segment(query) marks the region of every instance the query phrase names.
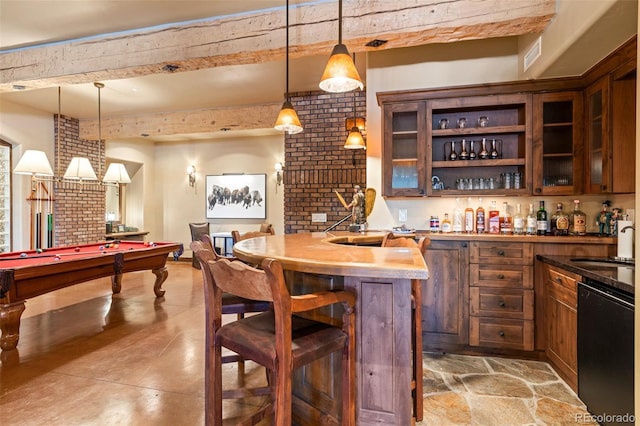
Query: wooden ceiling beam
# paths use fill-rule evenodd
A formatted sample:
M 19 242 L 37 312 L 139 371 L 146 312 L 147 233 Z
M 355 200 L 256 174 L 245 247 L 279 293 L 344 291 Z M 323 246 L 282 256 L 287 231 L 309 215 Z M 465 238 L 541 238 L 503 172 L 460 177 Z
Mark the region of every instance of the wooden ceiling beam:
M 220 108 L 191 111 L 182 111 L 126 116 L 118 116 L 103 118 L 100 131 L 102 139 L 111 140 L 125 139 L 141 137 L 149 137 L 152 141 L 154 137 L 198 133 L 208 133 L 229 130 L 255 130 L 272 128 L 281 107 L 282 103 L 271 103 L 273 104 L 254 105 L 243 107 Z M 98 119 L 90 120 L 80 120 L 79 127 L 79 137 L 88 140 L 99 140 Z
M 14 91 L 16 86 L 23 86 L 25 90 L 118 79 L 170 72 L 181 72 L 223 66 L 257 63 L 282 59 L 284 55 L 285 16 L 283 9 L 251 14 L 242 14 L 159 28 L 119 33 L 0 53 L 0 92 Z M 374 49 L 364 45 L 374 39 L 388 40 L 380 49 L 384 49 L 467 40 L 511 36 L 541 32 L 555 15 L 556 0 L 521 1 L 517 0 L 461 0 L 445 2 L 437 0 L 389 1 L 354 0 L 343 2 L 343 41 L 353 53 Z M 295 6 L 290 12 L 290 57 L 328 55 L 337 41 L 337 3 L 331 2 Z

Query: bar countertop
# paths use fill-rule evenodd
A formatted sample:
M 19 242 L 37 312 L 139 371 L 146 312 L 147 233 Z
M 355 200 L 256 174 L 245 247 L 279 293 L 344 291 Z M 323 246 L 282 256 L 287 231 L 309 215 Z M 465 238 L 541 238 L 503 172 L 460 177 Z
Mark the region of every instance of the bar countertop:
M 385 248 L 360 244 L 366 244 L 381 241 L 385 232 L 371 231 L 359 233 L 339 232 L 322 232 L 289 234 L 257 237 L 237 242 L 233 248 L 234 255 L 242 260 L 252 263 L 260 263 L 266 256 L 280 261 L 285 269 L 321 274 L 368 277 L 390 278 L 426 279 L 430 277 L 423 256 L 417 248 Z

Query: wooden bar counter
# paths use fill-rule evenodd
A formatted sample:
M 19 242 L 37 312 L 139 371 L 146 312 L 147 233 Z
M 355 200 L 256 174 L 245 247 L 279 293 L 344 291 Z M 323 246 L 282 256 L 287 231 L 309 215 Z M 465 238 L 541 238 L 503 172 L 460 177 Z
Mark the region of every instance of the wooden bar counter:
M 351 290 L 357 294 L 356 316 L 357 320 L 356 339 L 356 381 L 357 385 L 356 408 L 357 425 L 379 424 L 412 425 L 411 376 L 411 279 L 428 279 L 429 275 L 424 259 L 418 249 L 373 247 L 365 244 L 381 241 L 383 232 L 357 233 L 331 233 L 308 233 L 266 236 L 241 241 L 234 245 L 233 254 L 246 262 L 259 263 L 266 257 L 275 258 L 283 264 L 292 293 L 297 294 L 323 289 L 342 288 Z M 307 424 L 332 423 L 339 415 L 340 355 L 327 359 L 300 370 L 294 379 L 294 410 L 297 414 L 296 423 Z M 316 314 L 316 318 L 340 319 L 338 310 Z

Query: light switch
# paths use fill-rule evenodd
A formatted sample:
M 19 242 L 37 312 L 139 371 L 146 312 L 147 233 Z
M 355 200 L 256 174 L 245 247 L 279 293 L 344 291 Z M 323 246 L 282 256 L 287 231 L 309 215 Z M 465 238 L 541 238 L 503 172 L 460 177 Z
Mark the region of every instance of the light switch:
M 397 219 L 401 222 L 406 222 L 407 220 L 407 209 L 399 209 L 399 219 Z

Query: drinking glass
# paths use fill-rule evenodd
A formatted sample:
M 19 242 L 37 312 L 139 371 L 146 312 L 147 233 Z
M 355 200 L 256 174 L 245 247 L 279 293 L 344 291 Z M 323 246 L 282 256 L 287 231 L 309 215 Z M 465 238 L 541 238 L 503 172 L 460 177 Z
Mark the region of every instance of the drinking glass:
M 466 118 L 464 117 L 462 117 L 457 120 L 458 128 L 466 128 L 467 122 Z

